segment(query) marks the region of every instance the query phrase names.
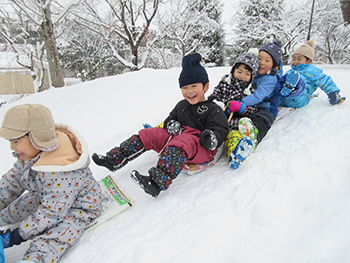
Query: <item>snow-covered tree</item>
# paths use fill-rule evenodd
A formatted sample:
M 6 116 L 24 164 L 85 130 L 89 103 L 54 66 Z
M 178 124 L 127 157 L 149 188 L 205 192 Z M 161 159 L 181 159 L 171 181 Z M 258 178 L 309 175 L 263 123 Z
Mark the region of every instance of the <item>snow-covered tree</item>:
M 89 30 L 71 21 L 66 22 L 72 25 L 65 28 L 69 29 L 61 36 L 61 42 L 58 46 L 62 64 L 64 68 L 74 72 L 76 76 L 80 78 L 82 81 L 91 80 L 97 78 L 102 71 L 105 71 L 108 54 L 107 46 L 103 42 L 100 36 Z
M 205 63 L 213 66 L 224 66 L 225 50 L 225 34 L 221 23 L 222 15 L 222 6 L 218 0 L 197 0 L 195 1 L 190 1 L 191 3 L 190 7 L 192 11 L 202 13 L 208 17 L 210 23 L 214 25 L 211 31 L 204 35 L 200 49 L 204 51 L 203 55 L 203 59 Z M 197 32 L 200 32 L 202 28 L 200 26 L 196 32 L 193 39 L 202 38 L 202 34 Z
M 236 24 L 236 28 L 233 30 L 236 36 L 233 46 L 232 56 L 231 59 L 233 60 L 240 54 L 247 51 L 250 48 L 254 47 L 258 48 L 265 43 L 270 42 L 275 38 L 282 38 L 283 34 L 283 5 L 283 0 L 241 0 L 239 5 L 240 9 L 238 9 L 234 20 Z
M 11 0 L 17 10 L 22 10 L 25 15 L 32 23 L 36 27 L 36 31 L 42 33 L 42 37 L 45 45 L 46 54 L 49 65 L 51 76 L 52 86 L 56 87 L 60 87 L 64 86 L 64 82 L 56 44 L 55 28 L 63 18 L 65 18 L 69 11 L 83 0 L 73 0 L 63 3 L 57 0 Z
M 311 37 L 316 41 L 316 51 L 317 59 L 324 62 L 324 58 L 326 58 L 326 63 L 334 64 L 335 63 L 343 63 L 350 60 L 350 31 L 349 27 L 345 27 L 340 7 L 339 1 L 335 0 L 319 0 L 315 2 L 315 7 L 313 21 L 311 29 Z
M 282 32 L 281 39 L 284 45 L 282 48 L 282 60 L 285 65 L 289 63 L 294 50 L 300 45 L 300 43 L 306 42 L 310 16 L 311 11 L 311 7 L 310 2 L 296 2 L 300 4 L 298 4 L 294 1 L 284 1 L 283 18 L 283 28 Z
M 109 47 L 112 52 L 113 57 L 119 61 L 123 66 L 131 70 L 138 70 L 144 67 L 146 62 L 149 57 L 149 51 L 155 41 L 155 37 L 150 28 L 152 22 L 157 12 L 161 0 L 106 0 L 104 1 L 94 0 L 84 2 L 83 9 L 75 13 L 81 23 L 94 32 L 101 35 L 102 39 Z
M 175 56 L 179 57 L 178 64 L 182 63 L 180 58 L 193 52 L 197 52 L 201 54 L 205 62 L 212 65 L 223 65 L 224 52 L 223 50 L 224 36 L 222 26 L 220 22 L 221 16 L 220 3 L 215 0 L 200 1 L 180 0 L 169 0 L 164 6 L 159 15 L 158 24 L 159 29 L 158 32 L 162 38 L 161 40 L 164 45 L 175 52 Z

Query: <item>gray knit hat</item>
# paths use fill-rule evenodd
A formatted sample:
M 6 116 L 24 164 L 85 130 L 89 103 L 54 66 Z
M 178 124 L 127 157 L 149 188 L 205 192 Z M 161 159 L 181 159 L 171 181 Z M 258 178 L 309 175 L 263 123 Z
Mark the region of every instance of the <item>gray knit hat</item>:
M 40 150 L 45 151 L 49 151 L 53 150 L 58 147 L 58 142 L 56 136 L 54 119 L 53 118 L 50 110 L 44 106 L 39 104 L 24 104 L 22 105 L 14 106 L 7 111 L 4 117 L 2 124 L 0 128 L 0 137 L 10 140 L 20 138 L 29 133 L 29 137 L 34 147 Z
M 257 55 L 258 51 L 259 50 L 254 49 L 250 49 L 249 51 L 240 55 L 235 61 L 230 73 L 233 75 L 234 70 L 236 65 L 239 63 L 241 63 L 247 65 L 252 71 L 252 76 L 251 81 L 255 78 L 257 71 L 259 67 L 259 60 Z

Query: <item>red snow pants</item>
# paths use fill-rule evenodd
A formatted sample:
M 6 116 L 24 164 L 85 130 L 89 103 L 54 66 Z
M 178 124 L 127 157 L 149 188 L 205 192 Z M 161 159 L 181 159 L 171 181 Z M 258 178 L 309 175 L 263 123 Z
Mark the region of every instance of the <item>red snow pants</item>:
M 153 128 L 149 128 L 143 129 L 139 131 L 139 137 L 143 144 L 146 150 L 153 150 L 159 153 L 166 146 L 173 146 L 183 151 L 187 154 L 188 159 L 187 163 L 199 164 L 212 161 L 217 151 L 217 149 L 210 151 L 206 149 L 200 145 L 200 131 L 196 129 L 186 126 L 184 126 L 184 130 L 179 134 L 174 135 L 171 137 L 166 129 L 158 127 Z

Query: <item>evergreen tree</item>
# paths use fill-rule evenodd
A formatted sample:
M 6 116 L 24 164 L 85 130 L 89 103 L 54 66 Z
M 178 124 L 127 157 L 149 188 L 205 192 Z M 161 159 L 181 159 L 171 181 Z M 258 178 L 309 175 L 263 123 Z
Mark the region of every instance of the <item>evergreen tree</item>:
M 265 43 L 270 42 L 275 38 L 281 39 L 283 35 L 283 0 L 245 0 L 240 2 L 240 8 L 237 12 L 235 18 L 236 28 L 234 32 L 237 36 L 233 44 L 232 57 L 231 55 L 230 65 L 240 53 L 247 52 L 251 48 L 258 48 Z
M 222 14 L 222 10 L 221 5 L 218 0 L 198 0 L 194 1 L 189 1 L 191 10 L 194 11 L 205 14 L 209 20 L 215 21 L 217 26 L 213 27 L 213 30 L 202 36 L 198 33 L 200 29 L 200 26 L 197 26 L 198 28 L 193 36 L 194 39 L 198 39 L 203 38 L 201 47 L 203 59 L 205 63 L 214 66 L 223 66 L 225 61 L 224 62 L 225 54 L 225 34 L 221 22 Z

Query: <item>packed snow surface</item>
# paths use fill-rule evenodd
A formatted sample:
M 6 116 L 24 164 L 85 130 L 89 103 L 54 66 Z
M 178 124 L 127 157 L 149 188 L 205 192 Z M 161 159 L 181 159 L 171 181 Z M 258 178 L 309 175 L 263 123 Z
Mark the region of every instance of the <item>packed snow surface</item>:
M 201 173 L 190 176 L 181 173 L 171 186 L 156 199 L 145 194 L 131 179 L 129 174 L 134 168 L 145 174 L 157 161 L 157 152 L 147 152 L 114 174 L 92 163 L 91 168 L 96 178 L 100 179 L 110 173 L 136 202 L 134 206 L 107 222 L 86 233 L 77 244 L 62 258 L 61 263 L 112 262 L 159 263 L 209 262 L 284 263 L 333 263 L 350 262 L 350 164 L 349 159 L 350 133 L 350 93 L 349 78 L 350 66 L 321 66 L 326 74 L 330 75 L 348 100 L 340 106 L 331 106 L 322 90 L 315 91 L 321 94 L 307 106 L 293 112 L 274 124 L 257 149 L 237 171 L 230 170 L 226 156 L 222 156 L 217 164 Z M 63 88 L 53 88 L 47 91 L 29 96 L 0 109 L 1 122 L 5 112 L 12 106 L 25 103 L 40 103 L 50 108 L 57 122 L 70 124 L 80 132 L 86 139 L 90 152 L 104 153 L 141 129 L 144 122 L 155 126 L 163 121 L 182 96 L 178 84 L 179 68 L 167 70 L 144 69 L 140 71 L 100 79 Z M 4 174 L 14 163 L 8 140 L 0 139 L 1 170 Z M 6 250 L 7 263 L 15 263 L 21 259 L 28 246 L 28 242 Z M 231 70 L 227 67 L 208 69 L 210 80 L 209 95 L 222 76 Z

